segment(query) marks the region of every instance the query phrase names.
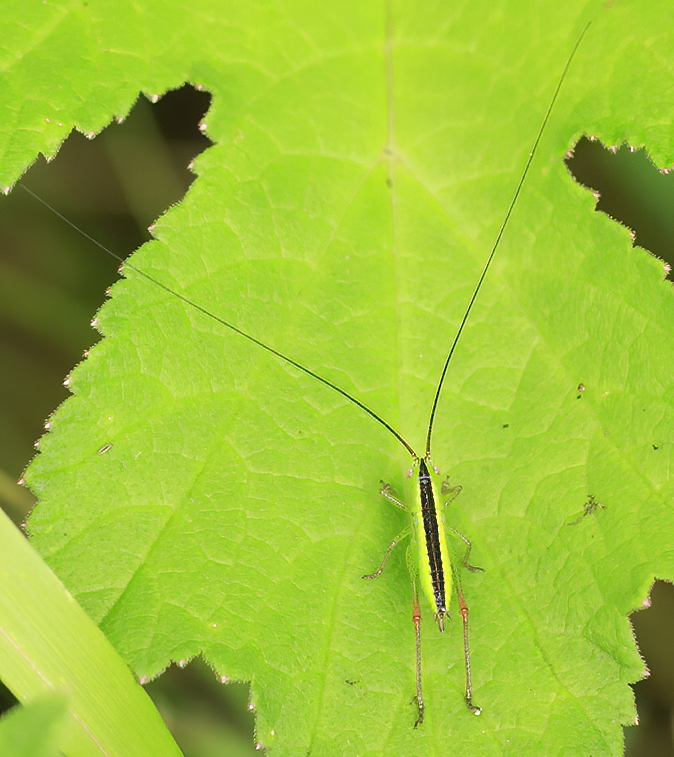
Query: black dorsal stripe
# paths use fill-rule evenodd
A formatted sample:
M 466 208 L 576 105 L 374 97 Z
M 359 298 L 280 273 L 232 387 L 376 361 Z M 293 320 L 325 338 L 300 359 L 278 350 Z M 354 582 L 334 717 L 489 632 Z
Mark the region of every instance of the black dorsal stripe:
M 436 608 L 436 613 L 446 614 L 445 579 L 440 546 L 440 540 L 435 499 L 430 475 L 424 459 L 420 459 L 418 476 L 421 504 L 421 510 L 431 577 Z

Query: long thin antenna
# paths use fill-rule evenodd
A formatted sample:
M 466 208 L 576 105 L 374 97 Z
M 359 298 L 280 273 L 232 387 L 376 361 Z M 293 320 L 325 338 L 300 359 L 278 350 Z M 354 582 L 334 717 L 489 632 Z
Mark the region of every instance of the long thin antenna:
M 540 126 L 521 176 L 488 258 L 468 304 L 446 359 L 437 387 L 430 413 L 426 445 L 426 458 L 430 457 L 432 433 L 437 406 L 449 364 L 463 331 L 463 330 L 501 240 L 531 165 L 546 125 L 573 59 L 592 21 L 586 24 L 577 40 L 568 58 L 546 112 Z
M 401 443 L 414 459 L 417 459 L 416 452 L 394 428 L 374 411 L 340 387 L 296 361 L 214 314 L 189 298 L 174 290 L 140 269 L 129 263 L 81 229 L 26 186 L 21 185 L 31 196 L 52 212 L 74 230 L 109 255 L 121 263 L 125 267 L 133 271 L 163 290 L 235 333 L 315 379 L 339 394 L 360 408 L 387 430 Z

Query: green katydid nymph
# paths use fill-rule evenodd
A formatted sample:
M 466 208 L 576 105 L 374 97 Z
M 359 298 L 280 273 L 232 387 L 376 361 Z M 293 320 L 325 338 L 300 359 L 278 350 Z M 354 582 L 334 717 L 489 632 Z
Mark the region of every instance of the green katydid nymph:
M 425 594 L 432 609 L 439 630 L 444 632 L 449 613 L 452 586 L 456 594 L 462 622 L 465 675 L 465 701 L 470 712 L 478 716 L 483 710 L 474 703 L 469 641 L 468 608 L 461 585 L 457 566 L 453 566 L 447 542 L 449 536 L 461 540 L 464 546 L 463 567 L 474 573 L 483 569 L 470 564 L 471 540 L 443 522 L 442 507 L 459 494 L 460 486 L 450 487 L 447 480 L 438 479 L 439 472 L 432 459 L 431 449 L 436 412 L 450 363 L 521 191 L 548 120 L 574 56 L 589 25 L 587 25 L 576 42 L 566 62 L 537 133 L 506 213 L 455 334 L 438 379 L 430 411 L 424 452 L 420 455 L 390 423 L 351 393 L 291 357 L 213 313 L 203 306 L 124 260 L 81 230 L 27 188 L 29 193 L 97 246 L 151 283 L 245 340 L 314 379 L 332 392 L 336 392 L 369 416 L 395 438 L 413 459 L 409 473 L 417 476 L 417 497 L 414 503 L 405 502 L 397 496 L 389 484 L 382 482 L 380 492 L 387 501 L 409 512 L 410 522 L 391 542 L 377 570 L 362 577 L 370 580 L 380 576 L 394 547 L 405 538 L 410 538 L 407 557 L 412 589 L 413 618 L 416 642 L 415 660 L 417 709 L 415 727 L 423 723 L 425 708 L 422 679 L 421 636 L 421 609 L 419 595 Z M 109 443 L 99 449 L 99 455 L 107 452 L 113 444 Z M 434 478 L 441 482 L 434 486 Z

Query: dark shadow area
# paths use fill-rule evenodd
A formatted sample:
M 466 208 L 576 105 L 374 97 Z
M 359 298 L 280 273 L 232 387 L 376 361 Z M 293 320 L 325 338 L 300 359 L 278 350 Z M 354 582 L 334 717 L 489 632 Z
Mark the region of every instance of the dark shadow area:
M 660 170 L 652 163 L 645 150 L 633 150 L 625 145 L 615 149 L 606 148 L 601 142 L 583 137 L 565 163 L 573 176 L 580 184 L 599 194 L 596 208 L 632 230 L 635 242 L 674 267 L 674 175 Z M 625 728 L 626 757 L 674 757 L 674 587 L 669 583 L 655 582 L 651 593 L 652 606 L 631 615 L 639 649 L 651 673 L 650 677 L 634 685 L 634 689 L 640 726 Z
M 626 742 L 625 757 L 671 757 L 674 753 L 672 734 L 674 722 L 674 619 L 674 585 L 658 580 L 652 588 L 650 608 L 635 612 L 631 618 L 641 652 L 651 675 L 633 686 L 639 717 L 639 728 L 625 728 Z
M 4 713 L 19 703 L 17 699 L 7 687 L 0 681 L 0 713 Z
M 264 753 L 254 748 L 254 713 L 248 710 L 249 686 L 243 683 L 222 683 L 218 681 L 214 672 L 202 659 L 197 658 L 184 668 L 172 664 L 158 679 L 145 685 L 145 689 L 152 698 L 174 737 L 186 757 L 250 757 Z
M 573 177 L 582 185 L 599 194 L 596 208 L 633 231 L 636 244 L 648 250 L 674 267 L 674 175 L 657 169 L 644 150 L 634 150 L 626 145 L 615 148 L 607 148 L 599 141 L 584 137 L 579 140 L 571 156 L 564 161 Z
M 0 344 L 0 475 L 0 505 L 19 523 L 33 502 L 28 492 L 14 485 L 34 453 L 32 444 L 42 435 L 45 419 L 69 394 L 61 382 L 99 336 L 89 323 L 104 300 L 106 288 L 116 280 L 118 263 L 87 241 L 20 188 L 25 184 L 80 228 L 124 258 L 151 237 L 146 228 L 184 195 L 195 177 L 188 169 L 189 162 L 212 143 L 199 131 L 199 121 L 210 105 L 210 94 L 186 86 L 168 93 L 154 104 L 141 96 L 124 122 L 111 124 L 94 140 L 74 131 L 50 164 L 40 157 L 7 198 L 0 196 Z

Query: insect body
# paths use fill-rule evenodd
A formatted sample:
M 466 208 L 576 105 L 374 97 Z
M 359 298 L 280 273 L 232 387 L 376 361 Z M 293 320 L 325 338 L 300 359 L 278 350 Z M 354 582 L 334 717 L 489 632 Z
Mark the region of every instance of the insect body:
M 418 597 L 418 585 L 422 588 L 435 612 L 435 618 L 440 632 L 444 630 L 452 584 L 453 572 L 444 527 L 444 521 L 437 505 L 443 500 L 435 495 L 434 484 L 425 458 L 419 458 L 416 462 L 418 469 L 418 505 L 413 512 L 413 524 L 405 529 L 394 539 L 386 553 L 379 569 L 375 573 L 362 576 L 367 579 L 373 579 L 380 575 L 393 548 L 403 539 L 413 534 L 419 553 L 419 562 L 415 562 L 408 550 L 408 558 L 413 594 L 413 616 L 416 638 L 417 670 L 416 674 L 418 715 L 415 727 L 423 722 L 425 704 L 423 697 L 421 677 L 420 626 L 421 616 Z M 464 630 L 464 650 L 466 677 L 465 700 L 470 711 L 477 715 L 481 714 L 481 708 L 472 703 L 472 685 L 468 639 L 468 608 L 457 577 L 457 593 Z M 451 531 L 465 542 L 467 547 L 463 560 L 463 566 L 474 573 L 484 569 L 469 564 L 468 559 L 472 545 L 466 537 L 450 527 Z M 380 493 L 398 507 L 407 510 L 406 505 L 394 495 L 389 484 L 384 484 Z M 459 494 L 460 487 L 450 488 L 445 480 L 440 493 L 443 499 L 449 495 L 446 505 Z M 417 566 L 427 566 L 427 570 L 418 571 Z
M 432 479 L 436 471 L 431 461 L 431 444 L 435 416 L 441 392 L 450 362 L 514 207 L 551 111 L 573 57 L 583 35 L 581 35 L 568 60 L 546 113 L 500 229 L 466 309 L 447 356 L 437 384 L 429 417 L 425 453 L 420 456 L 396 429 L 368 406 L 341 387 L 285 354 L 277 350 L 226 320 L 214 314 L 196 302 L 132 265 L 125 263 L 127 267 L 197 311 L 212 319 L 226 329 L 314 379 L 332 391 L 339 394 L 372 418 L 392 435 L 411 455 L 418 485 L 418 500 L 415 506 L 409 506 L 399 499 L 388 484 L 382 484 L 381 494 L 393 504 L 410 512 L 412 521 L 391 543 L 378 570 L 363 577 L 372 579 L 380 575 L 393 548 L 403 539 L 412 536 L 413 544 L 408 551 L 408 563 L 412 585 L 413 613 L 416 641 L 416 699 L 418 711 L 415 725 L 423 722 L 425 708 L 422 688 L 420 591 L 426 595 L 433 610 L 439 630 L 444 631 L 453 585 L 456 592 L 463 624 L 464 656 L 466 676 L 465 698 L 469 711 L 479 715 L 482 709 L 473 703 L 468 631 L 468 608 L 462 591 L 458 573 L 450 558 L 441 508 L 458 494 L 458 488 L 452 488 L 446 483 L 434 491 Z M 454 537 L 461 539 L 466 547 L 463 562 L 464 567 L 473 572 L 481 570 L 469 563 L 471 541 L 451 528 Z M 103 247 L 108 254 L 118 258 L 115 254 Z M 61 216 L 68 223 L 79 231 L 74 225 Z
M 423 538 L 418 539 L 420 551 L 420 565 L 428 564 L 429 568 L 428 572 L 423 574 L 422 585 L 427 595 L 435 606 L 437 623 L 440 630 L 444 632 L 444 619 L 447 613 L 446 593 L 450 591 L 450 585 L 445 586 L 445 570 L 450 564 L 445 535 L 442 526 L 442 520 L 438 516 L 436 500 L 430 475 L 425 460 L 421 459 L 419 463 L 418 481 L 420 505 L 420 516 L 423 527 Z M 415 526 L 419 525 L 418 515 L 415 519 Z

